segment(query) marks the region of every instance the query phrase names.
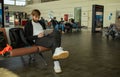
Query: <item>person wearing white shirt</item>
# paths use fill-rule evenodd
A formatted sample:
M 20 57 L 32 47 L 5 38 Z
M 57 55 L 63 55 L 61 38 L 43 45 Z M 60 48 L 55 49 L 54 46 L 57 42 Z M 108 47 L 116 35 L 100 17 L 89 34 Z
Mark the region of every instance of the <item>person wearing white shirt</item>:
M 49 48 L 51 48 L 53 54 L 52 58 L 54 61 L 54 69 L 56 73 L 58 73 L 62 72 L 59 61 L 59 59 L 64 59 L 68 57 L 69 56 L 69 52 L 68 51 L 64 51 L 62 47 L 61 46 L 61 32 L 54 30 L 52 31 L 54 32 L 47 34 L 49 35 L 45 35 L 44 30 L 45 30 L 45 26 L 43 26 L 39 20 L 40 18 L 41 13 L 40 12 L 38 9 L 34 9 L 31 14 L 32 16 L 32 20 L 27 23 L 24 28 L 25 36 L 27 40 L 31 45 L 34 44 L 39 46 L 43 46 Z

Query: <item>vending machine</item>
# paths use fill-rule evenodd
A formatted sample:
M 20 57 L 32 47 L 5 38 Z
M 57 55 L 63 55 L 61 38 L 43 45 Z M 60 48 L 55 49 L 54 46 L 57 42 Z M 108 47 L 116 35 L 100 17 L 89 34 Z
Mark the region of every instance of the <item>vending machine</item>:
M 104 6 L 102 5 L 93 5 L 92 8 L 92 31 L 93 33 L 98 32 L 102 32 L 103 24 L 104 10 Z

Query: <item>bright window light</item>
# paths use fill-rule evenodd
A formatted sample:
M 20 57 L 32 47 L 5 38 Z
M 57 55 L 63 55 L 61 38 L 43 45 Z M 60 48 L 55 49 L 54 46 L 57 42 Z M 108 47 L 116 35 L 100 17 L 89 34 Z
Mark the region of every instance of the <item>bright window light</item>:
M 22 6 L 26 5 L 26 2 L 24 1 L 16 1 L 16 5 L 22 5 Z
M 13 5 L 17 5 L 22 6 L 26 5 L 26 0 L 4 0 L 4 4 Z
M 14 5 L 14 1 L 10 0 L 4 0 L 4 4 L 7 4 Z

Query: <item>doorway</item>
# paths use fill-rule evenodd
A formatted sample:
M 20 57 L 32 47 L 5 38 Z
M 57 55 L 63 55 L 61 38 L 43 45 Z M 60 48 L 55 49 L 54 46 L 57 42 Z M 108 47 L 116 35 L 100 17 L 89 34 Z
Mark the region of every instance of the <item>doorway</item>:
M 74 16 L 75 22 L 78 22 L 80 26 L 81 24 L 81 7 L 75 7 L 74 10 Z

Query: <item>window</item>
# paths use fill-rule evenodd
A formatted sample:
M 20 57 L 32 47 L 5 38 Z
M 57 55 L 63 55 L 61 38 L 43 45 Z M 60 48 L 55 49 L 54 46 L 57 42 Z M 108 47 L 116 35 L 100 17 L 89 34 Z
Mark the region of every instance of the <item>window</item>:
M 24 0 L 20 0 L 22 1 L 16 1 L 16 5 L 24 5 L 22 6 L 26 5 L 26 1 Z
M 17 5 L 22 6 L 26 5 L 26 0 L 4 0 L 4 4 L 13 5 Z
M 15 4 L 14 0 L 13 1 L 11 0 L 4 0 L 4 4 L 8 4 L 13 5 Z

